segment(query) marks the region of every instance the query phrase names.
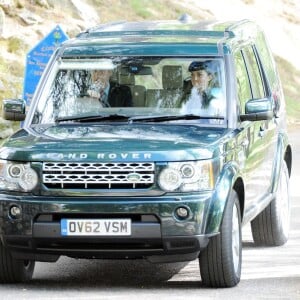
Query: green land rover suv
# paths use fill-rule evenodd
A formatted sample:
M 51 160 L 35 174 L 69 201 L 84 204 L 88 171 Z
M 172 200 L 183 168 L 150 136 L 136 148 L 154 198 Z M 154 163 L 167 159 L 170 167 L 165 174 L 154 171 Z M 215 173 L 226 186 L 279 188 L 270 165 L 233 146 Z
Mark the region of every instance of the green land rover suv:
M 121 22 L 101 25 L 81 33 L 57 48 L 44 72 L 30 104 L 20 99 L 4 99 L 4 118 L 11 120 L 24 120 L 22 128 L 3 142 L 0 151 L 0 283 L 20 282 L 31 279 L 36 261 L 55 262 L 59 257 L 113 259 L 146 259 L 154 263 L 199 260 L 202 285 L 213 287 L 233 287 L 240 281 L 242 260 L 242 226 L 250 221 L 254 242 L 258 245 L 276 246 L 284 244 L 288 240 L 290 208 L 289 188 L 292 160 L 292 153 L 286 131 L 285 103 L 277 71 L 263 32 L 252 22 L 245 20 L 232 23 L 181 21 Z

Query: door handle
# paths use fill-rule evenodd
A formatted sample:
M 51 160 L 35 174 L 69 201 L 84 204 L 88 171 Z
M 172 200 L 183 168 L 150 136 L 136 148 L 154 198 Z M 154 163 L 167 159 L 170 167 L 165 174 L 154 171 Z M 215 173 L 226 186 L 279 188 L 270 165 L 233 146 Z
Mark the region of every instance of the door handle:
M 265 127 L 264 126 L 260 126 L 259 133 L 259 135 L 258 133 L 259 137 L 262 137 L 260 138 L 264 137 L 265 133 Z

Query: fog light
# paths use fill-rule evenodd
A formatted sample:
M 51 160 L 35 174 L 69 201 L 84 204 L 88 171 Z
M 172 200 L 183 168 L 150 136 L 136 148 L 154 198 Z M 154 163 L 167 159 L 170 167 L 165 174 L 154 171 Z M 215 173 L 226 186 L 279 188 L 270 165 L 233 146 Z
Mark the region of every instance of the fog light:
M 9 211 L 10 215 L 10 217 L 14 218 L 17 219 L 15 218 L 20 218 L 21 214 L 21 208 L 15 205 L 11 207 Z
M 177 208 L 175 212 L 177 217 L 182 220 L 188 218 L 189 214 L 189 210 L 185 207 L 180 207 L 178 208 Z

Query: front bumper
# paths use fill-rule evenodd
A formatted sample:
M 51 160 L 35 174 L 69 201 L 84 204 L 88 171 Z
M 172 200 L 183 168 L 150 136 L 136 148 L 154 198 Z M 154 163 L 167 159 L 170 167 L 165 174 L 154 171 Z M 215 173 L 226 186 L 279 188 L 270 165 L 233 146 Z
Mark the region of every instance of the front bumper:
M 100 198 L 75 197 L 71 199 L 66 197 L 14 197 L 7 195 L 1 195 L 0 206 L 0 233 L 3 244 L 8 247 L 15 257 L 23 259 L 30 259 L 38 261 L 56 261 L 62 255 L 79 258 L 146 258 L 154 262 L 195 260 L 201 250 L 207 246 L 210 236 L 218 234 L 214 232 L 205 235 L 205 226 L 208 213 L 211 195 L 209 193 L 203 194 L 197 194 L 183 196 L 145 197 L 123 198 L 104 197 Z M 61 218 L 130 218 L 132 223 L 131 236 L 107 236 L 103 237 L 79 236 L 62 236 L 60 230 L 60 222 Z M 178 207 L 188 208 L 189 214 L 186 219 L 179 219 L 175 212 Z M 21 208 L 21 213 L 19 217 L 13 218 L 10 212 L 12 205 Z

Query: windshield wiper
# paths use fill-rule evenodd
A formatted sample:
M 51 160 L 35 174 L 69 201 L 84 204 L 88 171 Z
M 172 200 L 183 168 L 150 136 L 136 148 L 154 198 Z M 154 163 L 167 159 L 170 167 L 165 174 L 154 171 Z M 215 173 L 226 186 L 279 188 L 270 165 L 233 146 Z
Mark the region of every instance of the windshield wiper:
M 224 117 L 214 116 L 201 116 L 193 114 L 177 115 L 165 115 L 143 116 L 138 116 L 130 117 L 125 115 L 113 114 L 107 115 L 99 115 L 81 116 L 59 117 L 55 120 L 56 123 L 73 121 L 77 122 L 81 122 L 108 121 L 128 121 L 128 123 L 139 122 L 160 122 L 180 120 L 189 120 L 206 119 L 208 120 L 213 119 L 220 120 L 224 120 Z
M 130 118 L 129 117 L 125 115 L 113 114 L 110 114 L 106 115 L 98 115 L 82 116 L 58 117 L 55 121 L 56 123 L 72 121 L 81 122 L 85 122 L 104 121 L 122 121 L 127 120 Z
M 188 120 L 207 119 L 211 119 L 224 120 L 224 117 L 214 116 L 201 116 L 193 114 L 187 114 L 183 115 L 167 115 L 147 116 L 142 116 L 132 117 L 128 119 L 129 123 L 134 122 L 160 122 L 178 120 Z

